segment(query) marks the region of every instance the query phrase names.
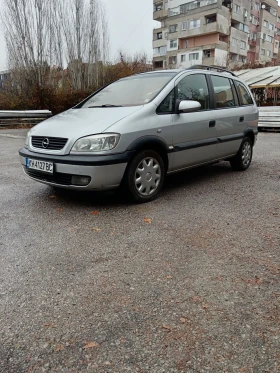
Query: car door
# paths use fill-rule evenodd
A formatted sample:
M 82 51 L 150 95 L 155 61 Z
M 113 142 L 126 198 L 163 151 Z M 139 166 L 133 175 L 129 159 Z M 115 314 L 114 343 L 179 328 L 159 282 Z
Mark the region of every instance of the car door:
M 218 140 L 217 149 L 217 154 L 218 158 L 224 158 L 231 155 L 236 154 L 242 141 L 243 136 L 245 115 L 239 106 L 236 90 L 232 79 L 226 76 L 223 76 L 211 74 L 210 78 L 213 86 L 214 96 L 214 100 L 216 123 L 217 136 Z
M 196 112 L 188 113 L 173 114 L 173 144 L 174 150 L 170 155 L 173 170 L 177 170 L 208 162 L 217 158 L 217 135 L 215 125 L 216 124 L 214 112 L 210 106 L 210 92 L 207 81 L 206 74 L 200 73 L 193 73 L 179 78 L 175 83 L 175 98 L 181 100 L 192 100 L 199 101 L 202 109 Z

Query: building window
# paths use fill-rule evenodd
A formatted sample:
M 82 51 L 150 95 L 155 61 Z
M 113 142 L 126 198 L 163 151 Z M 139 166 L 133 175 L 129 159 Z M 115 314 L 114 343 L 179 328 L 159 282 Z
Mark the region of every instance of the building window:
M 272 52 L 269 50 L 267 50 L 267 56 L 270 57 L 271 57 Z
M 165 32 L 164 35 L 166 41 L 168 38 L 168 32 Z
M 177 44 L 177 40 L 170 40 L 170 48 L 177 48 L 178 42 Z
M 234 12 L 238 14 L 240 13 L 240 6 L 236 4 L 234 6 Z
M 172 56 L 170 57 L 169 58 L 169 64 L 173 65 L 176 64 L 177 64 L 177 56 Z
M 186 55 L 181 55 L 181 62 L 185 62 L 186 60 Z
M 200 1 L 194 1 L 187 3 L 181 5 L 180 8 L 180 12 L 181 14 L 185 14 L 189 11 L 193 9 L 195 9 L 206 6 L 216 3 L 217 3 L 217 0 L 202 0 Z
M 259 24 L 259 21 L 257 17 L 253 16 L 252 17 L 252 24 L 257 25 Z
M 163 36 L 162 32 L 161 32 L 157 33 L 156 39 L 157 37 L 158 41 L 160 38 L 161 40 Z
M 275 48 L 278 49 L 279 47 L 279 42 L 277 41 L 275 41 Z
M 182 25 L 182 31 L 188 30 L 187 29 L 187 22 L 183 22 Z
M 273 37 L 269 35 L 266 35 L 266 39 L 265 40 L 272 43 L 273 41 Z
M 203 50 L 203 57 L 205 58 L 209 58 L 211 55 L 211 50 Z
M 188 48 L 188 40 L 185 40 L 185 48 Z
M 166 46 L 161 46 L 163 47 L 158 47 L 153 49 L 153 54 L 156 55 L 165 56 L 166 54 Z
M 269 30 L 273 31 L 274 29 L 274 25 L 270 23 L 269 26 Z
M 179 6 L 171 9 L 169 9 L 169 16 L 174 16 L 180 14 L 180 8 Z
M 191 20 L 190 23 L 190 29 L 192 29 L 199 28 L 200 26 L 200 21 L 199 19 L 197 20 Z
M 260 9 L 260 4 L 259 3 L 255 3 L 254 5 L 254 9 L 259 11 Z
M 178 24 L 174 24 L 176 25 L 170 25 L 169 28 L 169 32 L 172 33 L 179 31 L 178 30 Z
M 267 28 L 268 24 L 269 23 L 265 20 L 264 19 L 263 26 Z
M 241 49 L 245 50 L 246 48 L 246 43 L 243 41 L 241 41 L 240 44 L 240 49 Z
M 265 55 L 265 49 L 261 49 L 261 55 Z
M 159 11 L 163 10 L 163 3 L 157 3 L 159 4 L 155 4 L 154 7 L 154 11 Z
M 236 38 L 232 38 L 232 41 L 231 39 L 232 46 L 237 46 L 237 39 Z
M 257 33 L 252 32 L 251 34 L 251 38 L 252 40 L 256 40 L 257 38 Z
M 165 56 L 167 52 L 167 47 L 165 46 L 161 46 L 159 51 L 160 55 L 161 56 Z
M 217 21 L 217 17 L 215 13 L 214 15 L 209 15 L 205 17 L 206 23 L 207 24 L 212 23 Z
M 199 59 L 199 53 L 190 53 L 189 56 L 189 61 L 195 61 Z
M 275 16 L 277 15 L 276 9 L 275 9 L 272 7 L 270 7 L 269 10 L 270 13 Z
M 239 31 L 245 31 L 243 32 L 249 33 L 249 30 L 248 25 L 242 24 L 244 23 L 239 23 L 237 27 L 237 29 L 241 30 Z
M 278 15 L 277 19 L 277 22 L 280 23 L 280 17 Z

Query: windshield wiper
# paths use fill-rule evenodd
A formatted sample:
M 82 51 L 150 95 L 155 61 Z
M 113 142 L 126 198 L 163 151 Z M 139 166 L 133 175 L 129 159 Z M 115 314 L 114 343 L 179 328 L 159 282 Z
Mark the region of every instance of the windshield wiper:
M 89 106 L 89 108 L 99 108 L 114 107 L 122 107 L 122 105 L 118 105 L 104 104 L 105 105 L 97 106 Z

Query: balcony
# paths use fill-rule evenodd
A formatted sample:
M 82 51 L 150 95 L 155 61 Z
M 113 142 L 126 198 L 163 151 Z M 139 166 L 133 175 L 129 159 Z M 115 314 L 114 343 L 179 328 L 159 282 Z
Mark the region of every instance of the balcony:
M 249 46 L 254 47 L 256 46 L 256 40 L 249 39 L 248 42 Z
M 159 21 L 163 20 L 168 17 L 168 10 L 160 9 L 162 10 L 158 10 L 153 13 L 153 19 Z
M 215 58 L 214 56 L 212 57 L 203 57 L 202 60 L 202 64 L 205 65 L 209 66 L 213 65 L 211 66 L 215 65 Z

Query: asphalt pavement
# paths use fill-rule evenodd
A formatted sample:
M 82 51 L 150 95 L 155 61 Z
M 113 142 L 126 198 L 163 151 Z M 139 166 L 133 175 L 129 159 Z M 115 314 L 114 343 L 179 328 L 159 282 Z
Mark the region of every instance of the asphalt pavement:
M 115 193 L 94 193 L 56 192 L 50 187 L 32 181 L 23 174 L 17 152 L 23 144 L 24 130 L 8 130 L 0 132 L 0 373 L 85 373 L 174 373 L 180 372 L 193 373 L 280 373 L 280 134 L 260 132 L 251 167 L 244 173 L 232 172 L 228 162 L 223 162 L 168 177 L 165 187 L 159 199 L 146 205 L 131 205 Z

